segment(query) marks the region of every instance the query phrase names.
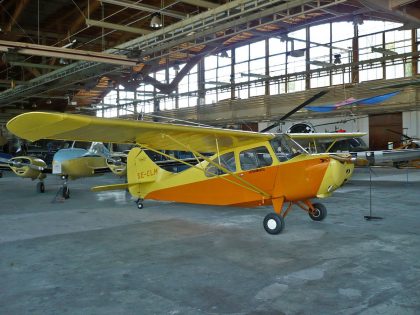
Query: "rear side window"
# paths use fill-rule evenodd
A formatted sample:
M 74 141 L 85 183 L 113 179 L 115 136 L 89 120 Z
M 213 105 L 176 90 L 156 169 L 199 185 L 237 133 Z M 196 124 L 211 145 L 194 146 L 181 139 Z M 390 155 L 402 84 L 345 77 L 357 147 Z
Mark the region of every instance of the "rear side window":
M 264 145 L 260 147 L 255 148 L 248 150 L 242 151 L 239 156 L 240 160 L 241 169 L 245 171 L 246 170 L 250 170 L 272 165 L 273 160 L 268 150 Z
M 234 153 L 233 152 L 229 152 L 229 153 L 224 154 L 212 160 L 215 163 L 230 171 L 231 172 L 235 172 L 236 170 L 236 166 L 235 162 Z M 205 173 L 207 177 L 209 177 L 226 174 L 221 169 L 216 166 L 212 164 L 209 164 L 206 168 Z

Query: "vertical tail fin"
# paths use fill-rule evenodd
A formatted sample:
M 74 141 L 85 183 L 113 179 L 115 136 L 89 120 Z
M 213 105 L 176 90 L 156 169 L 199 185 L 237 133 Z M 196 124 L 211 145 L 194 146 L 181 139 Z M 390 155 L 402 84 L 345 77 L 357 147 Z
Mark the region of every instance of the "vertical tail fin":
M 128 183 L 140 183 L 137 185 L 133 185 L 129 187 L 130 193 L 134 196 L 142 196 L 145 192 L 140 192 L 140 188 L 141 184 L 154 182 L 156 179 L 158 174 L 159 168 L 149 157 L 142 149 L 136 147 L 130 150 L 127 159 L 127 177 Z

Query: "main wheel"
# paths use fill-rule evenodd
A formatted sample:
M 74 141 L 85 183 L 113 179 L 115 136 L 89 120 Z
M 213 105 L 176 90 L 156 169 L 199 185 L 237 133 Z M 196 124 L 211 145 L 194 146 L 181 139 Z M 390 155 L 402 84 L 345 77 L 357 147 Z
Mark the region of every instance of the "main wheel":
M 45 191 L 45 184 L 42 182 L 38 182 L 37 185 L 37 192 L 42 193 L 46 192 Z
M 279 234 L 283 229 L 285 224 L 284 221 L 283 217 L 274 213 L 268 213 L 264 219 L 263 224 L 264 228 L 268 234 Z
M 314 207 L 314 211 L 312 213 L 310 210 L 309 214 L 310 218 L 315 221 L 322 221 L 327 215 L 327 210 L 325 206 L 323 204 L 319 203 L 314 203 L 313 206 Z
M 70 191 L 68 187 L 66 186 L 63 187 L 62 195 L 64 199 L 69 199 L 70 197 Z

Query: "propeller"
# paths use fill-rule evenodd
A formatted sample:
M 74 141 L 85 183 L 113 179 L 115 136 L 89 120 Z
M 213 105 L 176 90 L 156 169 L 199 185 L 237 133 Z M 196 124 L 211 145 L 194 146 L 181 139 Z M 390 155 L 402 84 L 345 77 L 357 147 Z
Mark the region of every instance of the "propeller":
M 313 102 L 324 95 L 328 93 L 328 90 L 322 90 L 296 107 L 292 110 L 287 113 L 283 116 L 275 123 L 269 126 L 261 131 L 262 133 L 267 132 L 272 129 L 280 125 L 280 122 L 286 119 L 295 113 L 299 110 Z
M 330 154 L 330 157 L 340 162 L 345 162 L 354 164 L 357 166 L 368 166 L 370 163 L 368 159 L 357 157 L 355 157 L 351 155 L 344 155 L 334 154 Z

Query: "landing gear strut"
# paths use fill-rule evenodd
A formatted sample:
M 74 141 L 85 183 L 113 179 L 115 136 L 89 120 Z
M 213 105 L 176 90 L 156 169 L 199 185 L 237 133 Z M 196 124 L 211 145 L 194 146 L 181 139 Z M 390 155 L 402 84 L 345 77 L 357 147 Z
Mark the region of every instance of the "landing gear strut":
M 62 197 L 65 199 L 69 199 L 70 197 L 70 190 L 67 185 L 68 176 L 67 175 L 63 175 L 62 178 L 64 182 L 63 181 L 62 190 Z

